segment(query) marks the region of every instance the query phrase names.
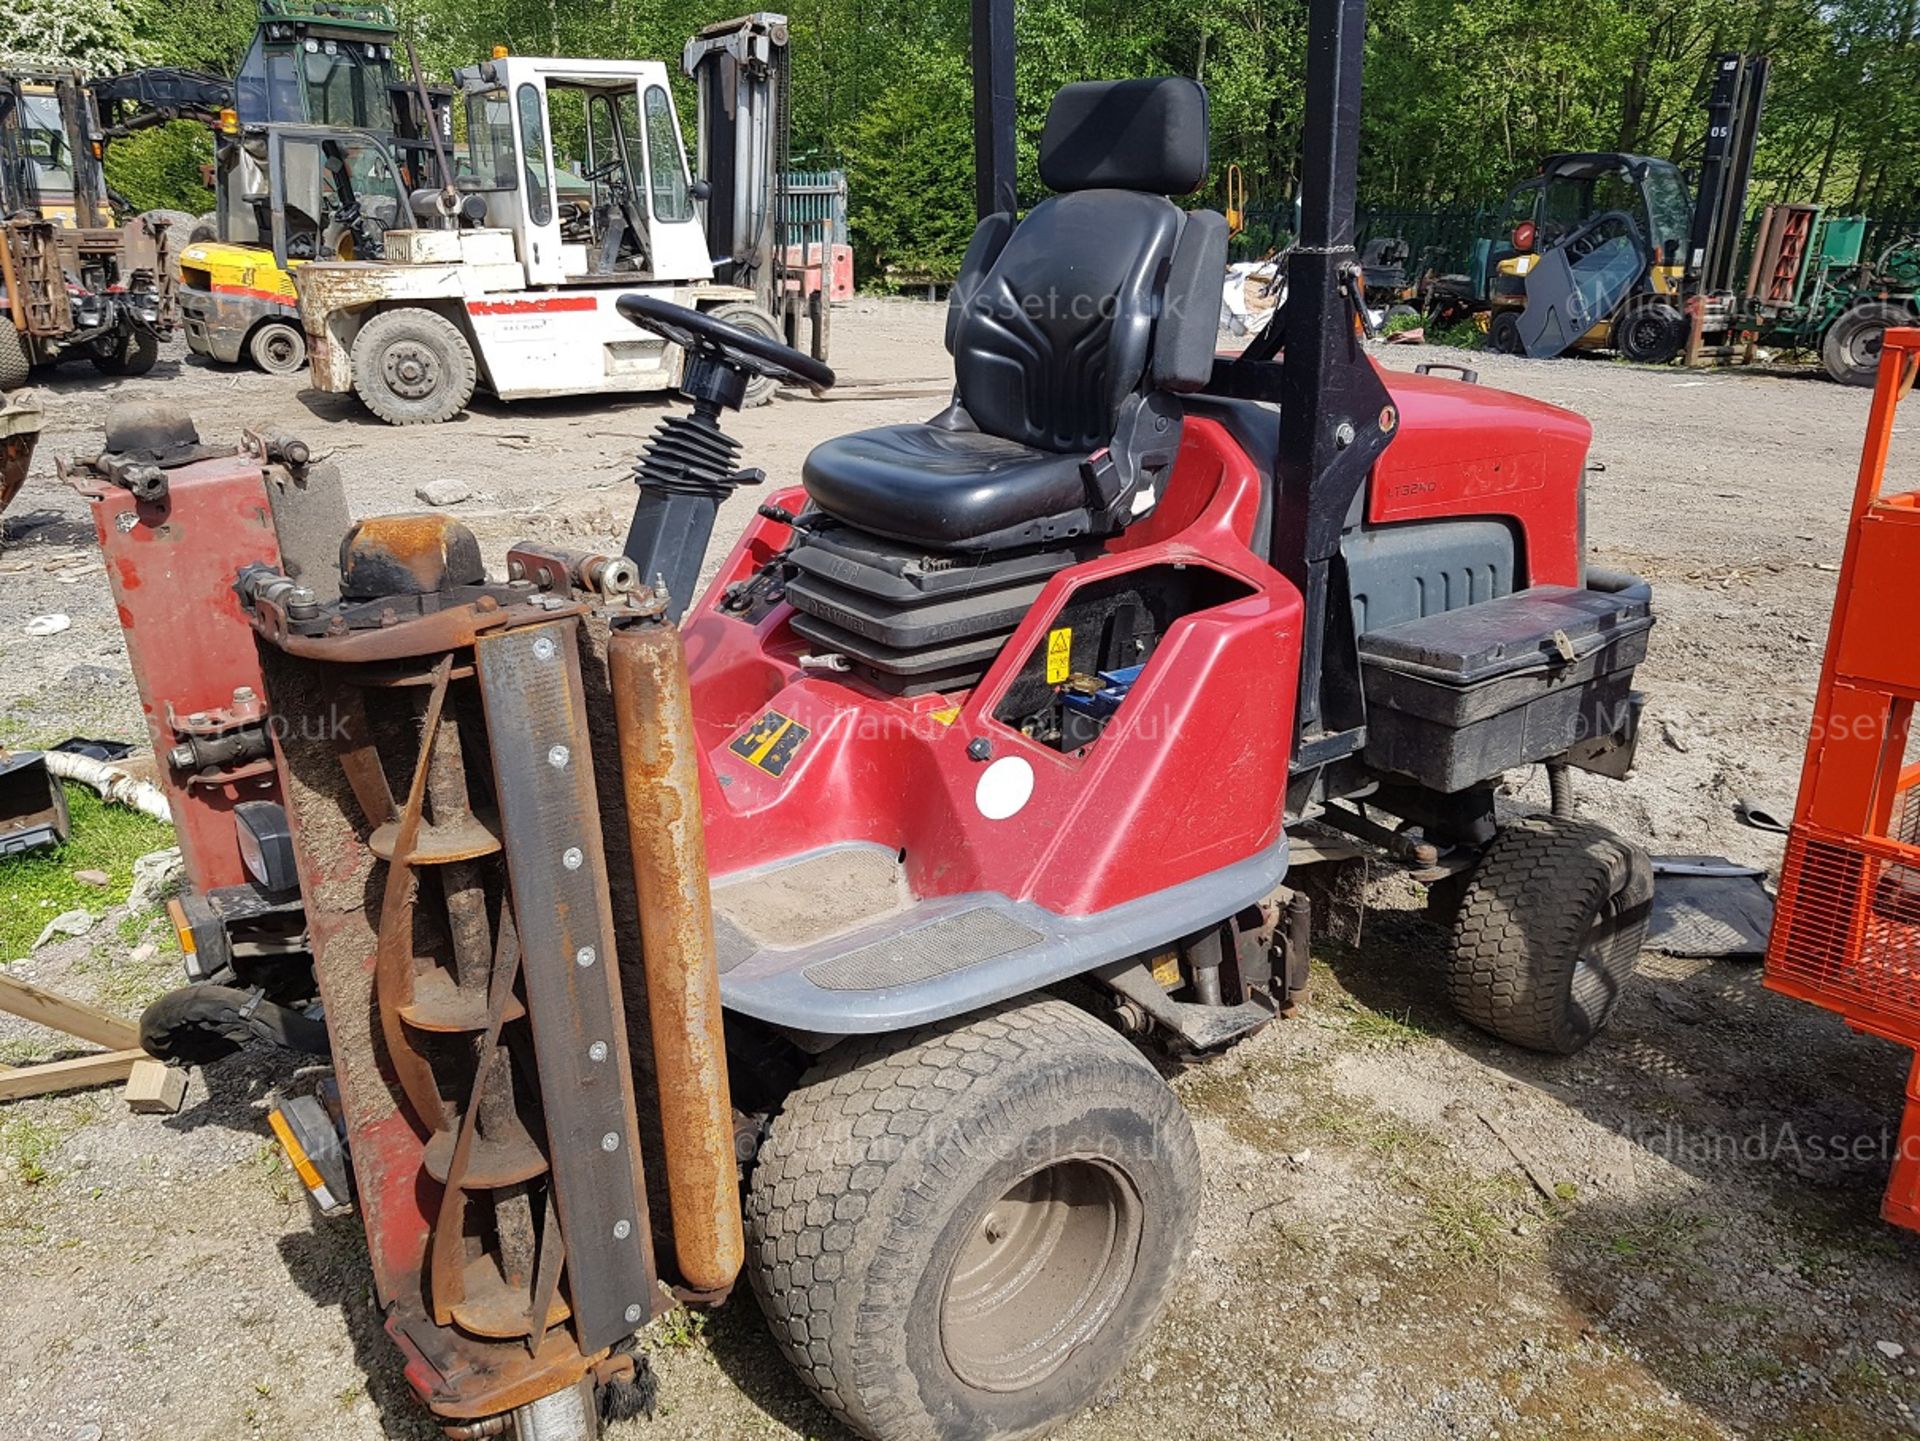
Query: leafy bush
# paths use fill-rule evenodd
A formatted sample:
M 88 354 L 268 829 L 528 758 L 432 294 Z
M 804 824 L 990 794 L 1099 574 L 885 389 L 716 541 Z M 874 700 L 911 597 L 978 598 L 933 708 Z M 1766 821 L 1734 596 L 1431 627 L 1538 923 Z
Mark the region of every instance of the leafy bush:
M 214 192 L 201 183 L 202 168 L 213 161 L 213 140 L 205 126 L 190 122 L 178 122 L 118 139 L 107 148 L 106 173 L 109 187 L 141 211 L 159 208 L 179 210 L 196 215 L 214 207 Z
M 973 175 L 970 129 L 970 76 L 963 57 L 933 52 L 910 60 L 858 118 L 847 137 L 850 229 L 856 256 L 866 272 L 881 284 L 912 278 L 953 279 L 974 230 Z

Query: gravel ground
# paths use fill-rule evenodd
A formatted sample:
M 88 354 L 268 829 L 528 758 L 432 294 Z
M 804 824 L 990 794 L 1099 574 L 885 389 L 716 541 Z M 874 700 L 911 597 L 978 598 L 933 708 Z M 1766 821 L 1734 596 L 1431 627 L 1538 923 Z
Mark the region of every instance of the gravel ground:
M 1436 966 L 1440 943 L 1406 882 L 1378 880 L 1361 945 L 1322 947 L 1309 1012 L 1172 1081 L 1195 1116 L 1208 1173 L 1199 1247 L 1168 1318 L 1103 1402 L 1061 1433 L 1076 1440 L 1238 1435 L 1309 1438 L 1884 1438 L 1920 1431 L 1919 1242 L 1877 1220 L 1905 1055 L 1761 990 L 1756 967 L 1643 958 L 1641 979 L 1610 1030 L 1580 1058 L 1550 1061 L 1487 1042 L 1449 1017 Z M 273 1056 L 251 1056 L 196 1075 L 178 1117 L 130 1116 L 111 1090 L 0 1107 L 0 1436 L 32 1441 L 428 1437 L 375 1315 L 356 1225 L 316 1221 L 267 1134 L 265 1108 L 306 1079 Z M 1481 379 L 1579 410 L 1595 423 L 1588 534 L 1596 555 L 1652 578 L 1661 620 L 1641 681 L 1651 700 L 1639 769 L 1626 783 L 1583 782 L 1583 804 L 1657 852 L 1708 851 L 1771 867 L 1779 840 L 1734 823 L 1735 801 L 1791 808 L 1868 397 L 1793 373 L 1689 374 L 1580 359 L 1543 363 L 1474 355 Z M 391 430 L 295 382 L 189 364 L 174 349 L 146 379 L 111 385 L 77 369 L 41 387 L 49 425 L 0 554 L 0 741 L 139 733 L 138 706 L 81 502 L 53 479 L 52 460 L 93 449 L 113 396 L 163 396 L 188 405 L 211 441 L 248 426 L 300 435 L 342 463 L 356 512 L 410 508 L 422 480 L 456 477 L 476 493 L 460 510 L 494 555 L 514 536 L 614 542 L 625 529 L 626 467 L 662 402 L 489 405 L 436 430 Z M 784 1369 L 745 1294 L 718 1312 L 648 1333 L 663 1387 L 660 1417 L 615 1428 L 613 1439 L 840 1435 Z M 835 336 L 849 399 L 781 402 L 728 424 L 777 482 L 825 435 L 930 414 L 949 375 L 934 307 L 861 301 L 838 316 Z M 10 961 L 9 973 L 126 1007 L 172 983 L 174 957 L 132 958 L 144 924 L 136 918 Z M 0 1022 L 0 1062 L 49 1053 L 45 1034 Z M 26 639 L 24 621 L 57 609 L 74 622 L 59 638 Z M 721 517 L 721 548 L 755 503 L 746 494 Z M 1391 346 L 1387 365 L 1460 356 Z

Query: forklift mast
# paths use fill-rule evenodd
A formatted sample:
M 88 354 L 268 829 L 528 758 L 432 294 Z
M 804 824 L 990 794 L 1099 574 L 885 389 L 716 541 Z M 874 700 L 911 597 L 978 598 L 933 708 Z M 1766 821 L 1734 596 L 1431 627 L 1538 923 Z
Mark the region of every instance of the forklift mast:
M 1726 291 L 1732 287 L 1740 248 L 1753 159 L 1770 71 L 1770 58 L 1726 52 L 1715 57 L 1708 107 L 1709 123 L 1702 158 L 1685 279 L 1689 293 Z
M 763 309 L 787 330 L 786 184 L 791 120 L 787 18 L 780 13 L 758 12 L 707 27 L 686 43 L 682 68 L 696 83 L 698 148 L 695 171 L 710 189 L 699 206 L 718 281 L 752 290 Z

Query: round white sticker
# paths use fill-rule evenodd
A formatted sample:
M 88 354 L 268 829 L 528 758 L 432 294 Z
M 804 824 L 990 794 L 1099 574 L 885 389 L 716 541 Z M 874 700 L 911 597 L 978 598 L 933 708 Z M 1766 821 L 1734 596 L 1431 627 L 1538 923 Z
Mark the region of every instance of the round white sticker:
M 1023 757 L 1012 756 L 999 759 L 990 764 L 980 776 L 976 786 L 976 806 L 989 821 L 1006 819 L 1018 813 L 1027 803 L 1033 792 L 1035 776 L 1031 766 Z

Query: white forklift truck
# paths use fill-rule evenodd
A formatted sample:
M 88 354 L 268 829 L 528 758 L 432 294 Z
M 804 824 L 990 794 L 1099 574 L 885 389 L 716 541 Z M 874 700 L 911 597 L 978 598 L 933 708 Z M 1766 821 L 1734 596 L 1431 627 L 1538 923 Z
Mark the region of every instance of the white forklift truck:
M 358 396 L 373 414 L 395 425 L 439 423 L 461 413 L 479 385 L 503 400 L 667 389 L 680 379 L 681 351 L 623 319 L 614 302 L 634 293 L 701 310 L 776 342 L 786 339 L 789 296 L 785 275 L 768 269 L 731 285 L 715 275 L 731 273 L 741 236 L 710 236 L 699 211 L 710 187 L 690 179 L 666 66 L 655 61 L 514 57 L 503 55 L 455 74 L 465 142 L 441 157 L 444 186 L 407 194 L 386 148 L 373 135 L 295 127 L 275 129 L 270 173 L 276 257 L 286 262 L 341 253 L 321 223 L 379 228 L 378 261 L 313 259 L 295 271 L 315 387 Z M 724 122 L 756 138 L 754 163 L 773 176 L 785 147 L 773 117 L 784 116 L 784 17 L 760 14 L 728 23 L 740 43 L 700 49 L 699 67 L 728 68 L 724 81 L 738 100 Z M 729 226 L 777 224 L 777 208 L 729 213 Z M 732 137 L 704 136 L 702 153 L 739 154 Z M 758 377 L 748 403 L 770 399 L 776 381 Z

